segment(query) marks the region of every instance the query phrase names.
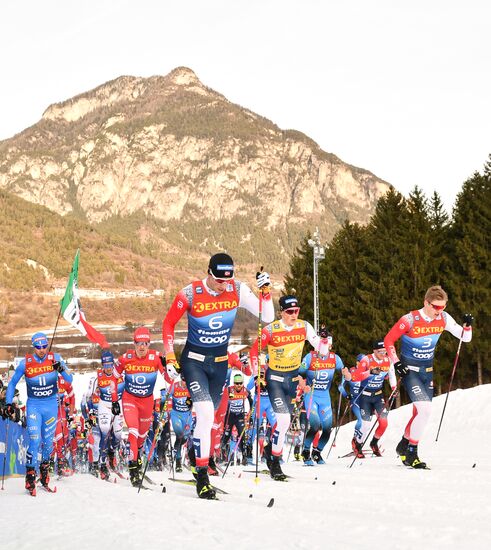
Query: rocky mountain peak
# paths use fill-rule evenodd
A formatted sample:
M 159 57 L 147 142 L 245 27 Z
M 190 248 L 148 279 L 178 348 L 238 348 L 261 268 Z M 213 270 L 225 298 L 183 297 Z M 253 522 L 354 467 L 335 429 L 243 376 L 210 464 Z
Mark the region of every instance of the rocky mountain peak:
M 257 253 L 258 242 L 275 241 L 279 266 L 285 260 L 308 229 L 317 226 L 326 237 L 331 237 L 345 219 L 364 223 L 370 216 L 378 199 L 390 188 L 389 184 L 368 171 L 345 163 L 333 154 L 325 152 L 312 140 L 299 131 L 279 129 L 272 121 L 230 102 L 219 93 L 205 86 L 190 68 L 178 67 L 165 76 L 140 77 L 123 76 L 66 101 L 50 106 L 38 123 L 10 139 L 0 142 L 0 187 L 26 200 L 40 204 L 62 215 L 73 214 L 95 224 L 142 214 L 157 221 L 174 252 L 180 248 L 213 251 L 224 248 L 228 238 L 233 234 L 247 253 L 242 256 L 250 262 Z M 180 235 L 185 236 L 185 242 L 179 243 Z

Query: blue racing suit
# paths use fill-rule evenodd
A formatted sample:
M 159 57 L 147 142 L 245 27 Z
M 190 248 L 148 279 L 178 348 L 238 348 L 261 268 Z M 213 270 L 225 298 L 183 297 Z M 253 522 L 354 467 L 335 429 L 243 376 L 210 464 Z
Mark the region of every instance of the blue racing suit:
M 56 429 L 58 413 L 58 380 L 59 372 L 52 367 L 54 362 L 60 362 L 64 368 L 60 375 L 70 384 L 74 378 L 66 369 L 66 364 L 58 353 L 49 352 L 41 359 L 35 354 L 28 354 L 21 361 L 16 369 L 7 389 L 6 402 L 11 403 L 14 397 L 15 387 L 24 375 L 27 388 L 26 418 L 29 443 L 26 459 L 26 467 L 35 469 L 38 465 L 38 451 L 42 442 L 42 462 L 49 461 L 53 448 L 53 441 Z
M 333 379 L 335 370 L 341 371 L 344 367 L 342 360 L 337 354 L 330 352 L 326 355 L 319 354 L 315 351 L 312 351 L 303 358 L 299 371 L 299 375 L 307 377 L 307 383 L 311 388 L 310 395 L 305 395 L 304 400 L 309 427 L 305 437 L 304 445 L 304 449 L 310 449 L 314 438 L 317 431 L 322 430 L 322 434 L 317 447 L 319 451 L 323 450 L 329 439 L 332 426 L 332 411 L 330 393 L 330 389 Z

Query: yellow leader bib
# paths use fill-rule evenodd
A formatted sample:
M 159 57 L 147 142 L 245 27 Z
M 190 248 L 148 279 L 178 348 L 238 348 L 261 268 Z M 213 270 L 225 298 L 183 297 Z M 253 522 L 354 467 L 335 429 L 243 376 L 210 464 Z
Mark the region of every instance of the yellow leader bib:
M 291 330 L 287 331 L 278 320 L 270 324 L 271 336 L 270 341 L 268 344 L 269 364 L 269 368 L 275 371 L 287 372 L 297 370 L 301 363 L 304 345 L 306 338 L 306 326 L 304 320 L 297 320 L 294 326 Z

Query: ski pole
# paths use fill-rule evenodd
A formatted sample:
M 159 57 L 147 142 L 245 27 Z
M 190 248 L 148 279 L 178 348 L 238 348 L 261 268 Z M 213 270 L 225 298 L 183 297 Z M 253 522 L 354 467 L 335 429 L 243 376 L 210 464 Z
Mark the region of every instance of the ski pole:
M 255 484 L 259 483 L 259 441 L 260 417 L 260 402 L 261 380 L 261 363 L 262 341 L 262 320 L 263 294 L 262 289 L 259 289 L 259 299 L 258 322 L 258 374 L 256 384 L 256 436 L 256 467 Z M 260 271 L 255 275 L 258 276 L 263 270 L 263 266 L 261 266 Z
M 459 342 L 454 363 L 448 390 L 446 396 L 442 413 L 437 433 L 435 441 L 437 442 L 442 424 L 444 415 L 452 385 L 458 362 L 461 345 L 463 340 L 464 332 L 463 328 L 462 331 Z
M 167 411 L 168 405 L 168 399 L 174 387 L 174 379 L 165 395 L 164 400 L 164 405 L 162 411 L 160 412 L 159 419 L 157 427 L 155 431 L 154 437 L 148 454 L 144 470 L 140 480 L 139 488 L 138 489 L 138 493 L 140 492 L 146 472 L 148 468 L 149 462 L 155 448 L 157 440 L 163 427 L 162 422 Z
M 388 411 L 389 413 L 391 409 L 394 402 L 395 402 L 395 398 L 397 394 L 400 381 L 400 378 L 395 389 L 394 389 L 389 397 L 389 406 L 387 407 Z M 379 415 L 377 413 L 377 417 L 366 437 L 362 444 L 361 448 L 363 449 L 363 447 L 367 441 L 374 429 L 377 424 Z M 355 453 L 355 456 L 352 462 L 349 467 L 350 468 L 352 467 L 358 457 Z M 360 394 L 358 395 L 361 395 L 361 391 Z
M 3 462 L 2 475 L 2 479 L 1 490 L 4 490 L 4 485 L 6 466 L 6 461 L 8 449 L 8 440 L 9 432 L 10 420 L 6 418 L 6 430 L 5 428 L 6 435 L 5 442 L 4 455 Z

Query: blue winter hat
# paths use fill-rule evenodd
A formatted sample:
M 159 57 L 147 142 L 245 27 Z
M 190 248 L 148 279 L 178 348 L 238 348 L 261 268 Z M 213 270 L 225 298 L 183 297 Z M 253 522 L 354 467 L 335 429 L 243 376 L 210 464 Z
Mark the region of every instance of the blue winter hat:
M 358 354 L 356 357 L 356 361 L 358 362 L 362 360 L 365 355 L 363 354 Z
M 102 353 L 101 358 L 101 362 L 104 367 L 104 364 L 110 363 L 111 365 L 114 364 L 114 357 L 111 351 L 107 350 L 104 350 Z
M 48 346 L 48 340 L 47 336 L 43 333 L 42 332 L 38 332 L 33 335 L 31 339 L 33 347 L 34 347 L 38 349 L 44 348 Z

